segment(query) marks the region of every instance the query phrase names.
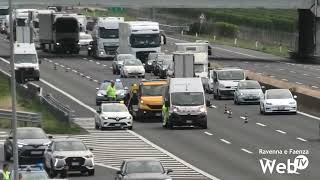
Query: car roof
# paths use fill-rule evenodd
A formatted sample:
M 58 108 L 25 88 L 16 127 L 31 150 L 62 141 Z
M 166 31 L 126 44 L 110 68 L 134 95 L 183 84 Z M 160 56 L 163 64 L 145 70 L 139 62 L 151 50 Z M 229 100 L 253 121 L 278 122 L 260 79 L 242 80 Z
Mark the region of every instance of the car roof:
M 158 159 L 152 158 L 142 157 L 141 158 L 127 159 L 123 160 L 126 162 L 130 162 L 143 161 L 155 161 L 162 162 Z
M 288 89 L 270 89 L 266 90 L 266 92 L 290 92 L 290 90 Z
M 52 139 L 52 142 L 70 142 L 77 141 L 82 142 L 82 140 L 75 138 L 70 138 L 66 137 L 68 138 L 62 138 Z

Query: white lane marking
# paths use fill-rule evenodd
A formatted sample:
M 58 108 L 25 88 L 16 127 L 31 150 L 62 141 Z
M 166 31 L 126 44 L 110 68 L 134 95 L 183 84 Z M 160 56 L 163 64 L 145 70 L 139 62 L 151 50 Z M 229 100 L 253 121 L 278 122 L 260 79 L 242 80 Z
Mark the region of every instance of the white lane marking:
M 314 86 L 311 87 L 317 89 L 320 87 Z
M 80 76 L 84 76 L 84 74 L 82 73 L 80 73 Z
M 255 123 L 258 125 L 263 127 L 267 126 L 267 125 L 260 123 Z
M 115 167 L 106 165 L 99 163 L 94 163 L 98 166 L 104 167 L 109 169 L 120 170 L 120 169 Z
M 246 119 L 246 117 L 242 116 L 239 117 L 244 120 Z
M 289 81 L 286 79 L 280 79 L 284 81 Z
M 264 73 L 257 73 L 258 75 L 262 75 Z
M 269 77 L 274 78 L 276 77 L 272 75 L 272 76 Z
M 296 82 L 296 84 L 302 85 L 304 83 Z
M 87 80 L 88 79 L 92 78 L 90 76 L 86 76 Z
M 60 65 L 60 67 L 64 68 L 65 66 L 64 65 Z
M 310 76 L 307 74 L 302 74 L 305 76 Z
M 83 60 L 87 60 L 87 58 L 83 58 Z
M 297 73 L 294 71 L 289 71 L 292 73 Z
M 241 149 L 241 150 L 247 153 L 251 154 L 254 153 L 244 148 Z
M 302 138 L 298 137 L 299 138 L 295 138 L 301 141 L 305 142 L 308 141 Z
M 285 69 L 280 69 L 278 70 L 283 71 Z
M 297 113 L 310 118 L 315 119 L 319 121 L 320 121 L 320 117 L 314 116 L 310 114 L 299 111 L 297 111 Z
M 98 65 L 100 65 L 100 63 L 98 62 L 95 63 Z
M 231 144 L 232 143 L 224 139 L 220 139 L 221 141 L 227 144 Z
M 112 69 L 112 67 L 109 68 Z
M 104 67 L 108 66 L 104 64 L 103 64 Z
M 206 134 L 210 136 L 214 135 L 213 134 L 208 132 L 203 132 Z
M 54 61 L 50 60 L 48 61 L 51 63 Z
M 94 82 L 98 82 L 98 80 L 93 80 Z
M 93 60 L 88 60 L 91 62 L 93 62 Z
M 168 52 L 167 48 L 166 50 L 163 51 Z
M 282 134 L 287 134 L 287 133 L 281 130 L 275 130 L 278 132 Z
M 213 105 L 209 106 L 212 108 L 215 108 L 216 110 L 217 106 Z
M 77 73 L 77 71 L 76 70 L 72 70 L 72 72 Z

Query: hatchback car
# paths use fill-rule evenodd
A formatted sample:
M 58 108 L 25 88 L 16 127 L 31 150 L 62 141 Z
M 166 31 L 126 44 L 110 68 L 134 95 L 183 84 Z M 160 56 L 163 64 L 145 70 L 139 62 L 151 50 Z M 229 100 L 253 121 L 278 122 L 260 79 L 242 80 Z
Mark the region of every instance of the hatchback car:
M 134 55 L 130 54 L 117 54 L 114 59 L 112 63 L 113 74 L 118 74 L 118 75 L 120 74 L 120 70 L 123 65 L 124 60 L 127 59 L 136 59 Z
M 96 93 L 96 104 L 98 107 L 101 103 L 109 101 L 106 95 L 106 91 L 107 87 L 111 84 L 110 80 L 106 80 L 101 83 L 100 87 L 96 88 L 97 92 Z M 122 81 L 120 79 L 116 79 L 115 81 L 116 95 L 116 100 L 121 101 L 119 100 L 123 100 L 126 94 L 127 94 L 128 88 L 123 86 Z
M 122 129 L 127 128 L 132 131 L 133 125 L 133 119 L 126 106 L 122 103 L 106 103 L 101 105 L 101 107 L 97 110 L 97 114 L 95 116 L 95 128 L 103 130 L 103 128 L 120 128 Z
M 293 96 L 291 92 L 287 89 L 269 89 L 271 90 L 266 90 L 264 97 L 265 98 L 260 101 L 260 113 L 263 114 L 279 112 L 296 113 L 297 111 L 297 104 L 296 100 L 297 96 Z
M 19 127 L 21 128 L 17 128 L 17 139 L 18 147 L 19 163 L 22 164 L 29 163 L 27 164 L 32 164 L 42 162 L 44 157 L 43 155 L 45 150 L 49 145 L 51 141 L 52 136 L 47 136 L 44 131 L 40 128 L 32 127 Z M 4 150 L 5 158 L 8 162 L 9 161 L 13 155 L 13 135 L 11 131 L 10 133 L 4 144 Z
M 91 151 L 92 149 L 87 148 L 85 144 L 81 140 L 73 138 L 63 138 L 59 139 L 54 139 L 50 145 L 45 152 L 45 164 L 44 162 L 45 167 L 48 171 L 51 178 L 56 177 L 59 173 L 63 178 L 70 172 L 80 172 L 83 174 L 87 173 L 89 176 L 93 176 L 95 172 L 94 157 Z
M 89 34 L 83 33 L 85 32 L 80 32 L 79 38 L 79 42 L 80 48 L 87 48 L 89 46 L 90 42 L 94 41 L 93 40 L 92 36 Z
M 172 180 L 172 179 L 168 174 L 172 172 L 171 168 L 166 171 L 160 161 L 156 159 L 146 158 L 139 158 L 137 159 L 124 160 L 119 171 L 117 171 L 116 180 L 154 180 Z
M 259 82 L 252 80 L 242 80 L 241 82 L 240 80 L 234 94 L 234 104 L 253 103 L 260 103 L 260 100 L 264 98 L 264 94 L 263 93 L 262 88 L 259 83 Z
M 124 62 L 123 66 L 120 71 L 120 76 L 124 78 L 131 77 L 139 77 L 144 78 L 145 76 L 145 70 L 143 65 L 139 59 L 126 59 Z

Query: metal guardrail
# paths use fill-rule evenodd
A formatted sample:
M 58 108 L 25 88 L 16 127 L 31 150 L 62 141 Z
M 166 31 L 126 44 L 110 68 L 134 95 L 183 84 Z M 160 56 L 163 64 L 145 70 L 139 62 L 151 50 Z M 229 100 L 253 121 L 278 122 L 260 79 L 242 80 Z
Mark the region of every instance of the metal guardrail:
M 42 115 L 38 113 L 24 112 L 18 111 L 17 114 L 17 120 L 18 122 L 24 124 L 22 125 L 26 127 L 29 126 L 36 126 L 41 127 L 42 125 Z M 0 119 L 10 120 L 11 122 L 12 118 L 12 110 L 0 109 Z
M 73 118 L 74 111 L 67 106 L 64 105 L 53 97 L 51 94 L 48 94 L 44 96 L 41 96 L 41 103 L 46 105 L 50 111 L 58 117 L 58 119 L 59 119 L 66 122 L 72 122 Z

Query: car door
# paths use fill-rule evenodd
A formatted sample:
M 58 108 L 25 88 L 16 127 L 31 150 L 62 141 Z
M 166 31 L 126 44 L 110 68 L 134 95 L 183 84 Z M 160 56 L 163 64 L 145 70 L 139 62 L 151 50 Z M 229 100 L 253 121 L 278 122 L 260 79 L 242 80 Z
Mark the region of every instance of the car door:
M 52 156 L 53 147 L 53 143 L 51 143 L 45 151 L 44 154 L 45 162 L 45 166 L 48 167 L 53 168 L 49 166 L 52 164 L 50 164 Z

